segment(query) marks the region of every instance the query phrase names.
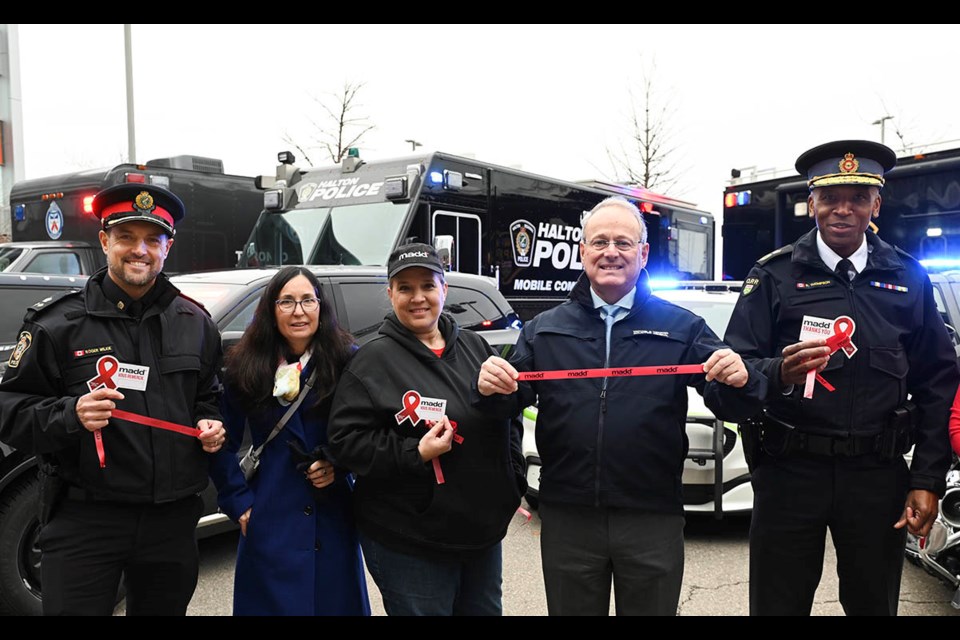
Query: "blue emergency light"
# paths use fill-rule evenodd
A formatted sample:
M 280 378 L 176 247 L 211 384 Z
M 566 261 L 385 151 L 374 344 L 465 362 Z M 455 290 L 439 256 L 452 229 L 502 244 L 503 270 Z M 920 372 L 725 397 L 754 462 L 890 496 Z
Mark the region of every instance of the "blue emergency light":
M 929 270 L 932 269 L 934 270 L 960 268 L 960 258 L 931 258 L 929 259 L 923 259 L 919 260 L 920 264 Z

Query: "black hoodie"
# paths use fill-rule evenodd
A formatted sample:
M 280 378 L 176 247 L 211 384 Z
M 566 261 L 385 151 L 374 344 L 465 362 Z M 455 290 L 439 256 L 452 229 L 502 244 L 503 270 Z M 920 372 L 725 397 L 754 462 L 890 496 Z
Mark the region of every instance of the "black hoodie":
M 439 358 L 391 314 L 385 320 L 376 338 L 362 347 L 347 365 L 334 396 L 328 431 L 329 444 L 339 464 L 357 473 L 354 501 L 358 525 L 363 534 L 394 550 L 423 557 L 460 558 L 484 550 L 501 541 L 526 489 L 519 420 L 488 417 L 471 405 L 471 387 L 484 360 L 496 352 L 483 338 L 469 330 L 461 330 L 450 316 L 441 314 L 438 325 L 447 345 Z M 446 413 L 462 440 L 438 458 L 445 483 L 438 484 L 432 463 L 421 461 L 417 445 L 427 429 L 423 419 L 397 418 L 405 410 L 404 399 L 411 390 L 423 397 L 446 400 Z

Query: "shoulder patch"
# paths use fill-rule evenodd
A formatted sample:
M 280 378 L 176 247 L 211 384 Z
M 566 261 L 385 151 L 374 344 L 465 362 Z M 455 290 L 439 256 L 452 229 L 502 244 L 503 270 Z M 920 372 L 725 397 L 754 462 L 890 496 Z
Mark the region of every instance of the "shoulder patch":
M 793 245 L 791 244 L 777 249 L 765 255 L 756 261 L 758 265 L 763 265 L 774 258 L 785 255 L 791 254 L 793 250 Z
M 57 303 L 70 296 L 81 293 L 81 289 L 67 289 L 58 291 L 28 307 L 24 320 L 30 320 L 40 315 L 56 305 Z
M 745 279 L 743 286 L 741 290 L 741 296 L 745 297 L 749 295 L 758 289 L 760 282 L 758 278 L 751 277 Z
M 27 331 L 22 331 L 19 336 L 18 341 L 7 363 L 8 368 L 17 368 L 23 355 L 30 347 L 32 343 L 32 334 Z

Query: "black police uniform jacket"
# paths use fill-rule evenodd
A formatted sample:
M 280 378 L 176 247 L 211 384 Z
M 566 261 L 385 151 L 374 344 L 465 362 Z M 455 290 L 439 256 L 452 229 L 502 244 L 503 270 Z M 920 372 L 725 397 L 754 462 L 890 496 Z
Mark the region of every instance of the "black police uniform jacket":
M 447 345 L 439 358 L 390 313 L 374 339 L 360 348 L 346 367 L 334 395 L 328 426 L 329 445 L 337 463 L 356 473 L 354 508 L 360 531 L 392 550 L 422 557 L 454 559 L 468 557 L 501 541 L 526 489 L 520 422 L 485 415 L 471 405 L 471 386 L 483 362 L 496 352 L 480 335 L 460 328 L 452 318 L 442 313 L 437 323 Z M 437 457 L 445 483 L 439 485 L 431 462 L 422 462 L 417 445 L 428 429 L 423 418 L 409 419 L 400 414 L 409 406 L 404 400 L 410 390 L 423 397 L 446 400 L 445 412 L 463 442 L 454 442 L 451 450 Z
M 478 406 L 492 412 L 511 412 L 539 400 L 536 433 L 537 449 L 542 462 L 540 500 L 546 502 L 634 508 L 646 511 L 679 515 L 683 513 L 682 471 L 689 444 L 685 427 L 688 401 L 687 386 L 696 388 L 713 414 L 724 420 L 744 419 L 759 411 L 768 385 L 765 376 L 748 366 L 749 382 L 741 389 L 715 382 L 706 382 L 704 373 L 641 377 L 609 377 L 603 391 L 604 378 L 548 380 L 520 383 L 519 392 L 508 396 L 495 394 L 478 400 Z M 638 281 L 632 309 L 611 327 L 610 368 L 705 363 L 713 352 L 726 347 L 700 316 L 651 294 L 647 272 L 643 270 Z M 589 281 L 583 273 L 565 302 L 526 322 L 510 361 L 518 371 L 564 370 L 605 367 L 606 327 L 591 298 Z
M 822 262 L 817 247 L 815 228 L 797 241 L 760 259 L 748 275 L 724 337 L 728 344 L 766 373 L 771 382 L 766 407 L 770 416 L 809 433 L 839 437 L 878 435 L 893 412 L 910 398 L 920 408 L 911 468 L 910 488 L 930 490 L 942 495 L 951 454 L 946 427 L 951 404 L 960 380 L 956 355 L 934 300 L 932 286 L 922 266 L 912 257 L 867 231 L 869 256 L 864 271 L 846 283 Z M 798 341 L 804 315 L 830 320 L 849 315 L 855 326 L 851 339 L 858 350 L 849 360 L 841 349 L 834 353 L 821 376 L 836 388 L 832 393 L 817 382 L 812 399 L 803 398 L 803 384 L 784 396 L 780 381 L 781 349 Z
M 208 459 L 197 437 L 113 418 L 101 432 L 106 465 L 101 468 L 93 434 L 81 425 L 74 410 L 79 397 L 91 391 L 87 382 L 99 376 L 98 363 L 101 356 L 112 356 L 122 363 L 149 367 L 145 392 L 121 387 L 125 399 L 115 401 L 118 409 L 191 427 L 200 419 L 220 419 L 218 403 L 221 344 L 218 329 L 203 308 L 182 296 L 162 273 L 154 286 L 162 288 L 153 304 L 144 311 L 134 345 L 129 328 L 138 322 L 103 295 L 101 284 L 107 273 L 105 268 L 89 278 L 84 289 L 28 310 L 21 334 L 29 333 L 29 345 L 19 356 L 15 353 L 0 386 L 0 441 L 35 452 L 68 483 L 86 490 L 93 499 L 145 503 L 175 500 L 201 491 L 208 485 Z

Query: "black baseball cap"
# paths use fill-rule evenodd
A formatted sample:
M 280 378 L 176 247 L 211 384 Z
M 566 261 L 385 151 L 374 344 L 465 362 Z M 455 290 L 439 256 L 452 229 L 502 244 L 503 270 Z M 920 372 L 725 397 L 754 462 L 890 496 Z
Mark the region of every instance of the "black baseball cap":
M 158 186 L 139 183 L 125 183 L 106 188 L 95 195 L 92 204 L 93 213 L 101 220 L 102 228 L 106 230 L 118 224 L 134 221 L 147 221 L 162 227 L 170 236 L 174 236 L 174 227 L 185 215 L 184 203 L 175 194 Z
M 402 270 L 412 267 L 424 267 L 442 275 L 446 272 L 436 250 L 432 245 L 421 243 L 410 243 L 399 247 L 390 254 L 388 265 L 388 278 L 392 278 Z

